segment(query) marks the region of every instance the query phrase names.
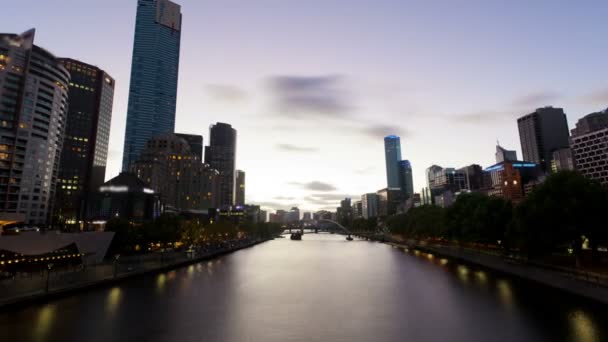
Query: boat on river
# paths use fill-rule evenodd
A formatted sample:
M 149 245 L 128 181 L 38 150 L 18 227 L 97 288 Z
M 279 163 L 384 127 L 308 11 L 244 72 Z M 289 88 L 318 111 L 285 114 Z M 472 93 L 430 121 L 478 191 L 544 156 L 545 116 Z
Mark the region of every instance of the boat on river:
M 292 233 L 290 237 L 291 240 L 302 240 L 302 233 L 298 232 L 294 233 Z

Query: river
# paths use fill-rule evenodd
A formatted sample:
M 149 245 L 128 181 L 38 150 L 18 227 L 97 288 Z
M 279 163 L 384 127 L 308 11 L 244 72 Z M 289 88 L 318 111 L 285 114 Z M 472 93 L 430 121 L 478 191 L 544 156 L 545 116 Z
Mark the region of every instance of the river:
M 347 242 L 342 235 L 308 234 L 300 241 L 277 239 L 209 261 L 164 273 L 127 280 L 114 287 L 93 289 L 41 304 L 0 312 L 0 333 L 3 341 L 246 341 L 506 341 L 608 341 L 608 311 L 606 307 L 542 286 L 423 253 L 408 252 L 383 244 L 358 240 Z

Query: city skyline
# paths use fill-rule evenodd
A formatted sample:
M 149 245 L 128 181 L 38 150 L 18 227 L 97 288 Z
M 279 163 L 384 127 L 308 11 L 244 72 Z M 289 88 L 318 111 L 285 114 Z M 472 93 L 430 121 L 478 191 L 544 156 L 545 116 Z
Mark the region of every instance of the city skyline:
M 416 193 L 424 184 L 424 169 L 435 163 L 456 168 L 475 163 L 491 166 L 497 137 L 505 148 L 521 152 L 515 119 L 548 104 L 565 109 L 570 130 L 581 116 L 606 108 L 608 91 L 597 76 L 606 48 L 601 42 L 601 19 L 608 9 L 605 5 L 594 8 L 546 7 L 549 2 L 532 5 L 518 1 L 508 5 L 481 4 L 476 14 L 465 14 L 470 5 L 434 13 L 432 5 L 402 5 L 386 1 L 377 6 L 357 3 L 349 20 L 339 15 L 339 2 L 327 4 L 327 14 L 316 13 L 313 2 L 296 11 L 287 4 L 263 1 L 272 10 L 262 14 L 255 4 L 245 4 L 237 14 L 223 5 L 180 0 L 184 21 L 175 131 L 202 135 L 209 142 L 209 125 L 226 121 L 239 131 L 237 168 L 247 170 L 247 201 L 275 209 L 297 206 L 304 210 L 335 208 L 341 199 L 376 191 L 386 182 L 381 137 L 392 134 L 401 136 L 413 169 Z M 37 27 L 36 43 L 58 56 L 79 59 L 95 65 L 113 75 L 117 81 L 106 180 L 116 176 L 120 169 L 126 112 L 136 1 L 108 1 L 109 5 L 91 3 L 86 7 L 73 6 L 65 15 L 77 15 L 78 33 L 66 40 L 67 28 L 53 25 L 60 13 L 51 20 L 44 18 L 46 5 L 24 1 L 9 7 L 5 32 L 20 32 Z M 291 27 L 285 33 L 273 32 L 271 25 L 257 25 L 271 18 Z M 434 20 L 446 20 L 452 31 L 439 34 L 431 27 Z M 370 29 L 377 16 L 390 19 L 381 29 Z M 113 26 L 94 31 L 108 14 L 113 18 Z M 404 38 L 402 45 L 386 47 L 386 40 Z M 247 25 L 228 25 L 239 20 L 259 28 L 248 33 Z M 567 20 L 572 23 L 567 29 L 548 24 Z M 320 29 L 307 28 L 306 21 L 319 20 Z M 26 7 L 33 14 L 24 19 L 16 15 Z M 524 46 L 527 54 L 503 53 Z M 521 27 L 508 26 L 509 33 L 500 30 L 516 19 Z M 331 37 L 322 37 L 320 30 L 332 27 Z M 344 47 L 325 46 L 331 41 L 343 41 Z M 248 44 L 230 44 L 230 37 Z M 413 20 L 416 14 L 430 21 Z M 103 47 L 111 41 L 112 53 Z M 289 60 L 290 54 L 303 56 Z M 539 20 L 549 25 L 542 29 Z M 458 82 L 467 79 L 465 88 Z

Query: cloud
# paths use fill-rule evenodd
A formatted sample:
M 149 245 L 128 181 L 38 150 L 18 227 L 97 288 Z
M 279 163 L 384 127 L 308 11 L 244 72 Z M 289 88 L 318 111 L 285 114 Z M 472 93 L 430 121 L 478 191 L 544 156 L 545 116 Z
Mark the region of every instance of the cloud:
M 443 116 L 454 123 L 475 124 L 487 124 L 501 122 L 505 121 L 512 120 L 518 116 L 517 111 L 510 112 L 496 111 L 479 111 L 467 113 L 462 113 Z
M 515 99 L 513 102 L 513 105 L 518 106 L 531 107 L 535 107 L 531 109 L 534 109 L 540 106 L 549 105 L 553 102 L 561 97 L 559 94 L 551 91 L 542 91 L 528 94 Z
M 316 147 L 310 147 L 300 146 L 289 144 L 276 144 L 275 147 L 280 150 L 290 152 L 319 152 L 320 149 Z
M 593 105 L 608 106 L 608 88 L 603 88 L 605 89 L 599 89 L 581 97 L 580 100 L 581 102 L 591 104 Z
M 278 114 L 295 118 L 300 118 L 311 115 L 330 117 L 343 117 L 348 115 L 354 107 L 349 98 L 344 82 L 344 76 L 338 75 L 302 76 L 285 75 L 271 77 L 268 81 L 269 86 Z
M 295 199 L 295 197 L 285 196 L 275 196 L 274 199 L 277 200 L 284 200 L 291 201 Z
M 294 185 L 302 187 L 303 189 L 315 191 L 334 191 L 338 188 L 331 184 L 318 181 L 312 181 L 310 182 L 305 183 L 297 182 L 291 182 L 288 184 L 293 185 Z
M 212 99 L 224 102 L 235 103 L 244 101 L 247 97 L 247 92 L 244 90 L 236 86 L 224 84 L 208 84 L 203 87 L 207 93 Z
M 397 126 L 382 124 L 362 124 L 361 129 L 362 133 L 370 137 L 375 139 L 379 139 L 383 138 L 388 135 L 396 135 L 402 137 L 406 137 L 411 135 L 409 131 L 403 128 Z

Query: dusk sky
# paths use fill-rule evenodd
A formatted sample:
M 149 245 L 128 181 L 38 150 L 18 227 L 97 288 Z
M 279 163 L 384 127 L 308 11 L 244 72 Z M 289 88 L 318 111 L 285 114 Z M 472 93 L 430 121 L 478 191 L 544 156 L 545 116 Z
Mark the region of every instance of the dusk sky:
M 462 167 L 476 162 L 484 167 L 493 164 L 496 140 L 507 149 L 516 149 L 521 158 L 516 118 L 548 104 L 565 109 L 571 129 L 581 116 L 608 107 L 607 57 L 608 53 L 608 1 L 493 1 L 283 0 L 176 0 L 182 7 L 183 20 L 176 125 L 176 132 L 202 134 L 207 145 L 209 125 L 218 121 L 230 123 L 238 130 L 237 167 L 247 173 L 247 202 L 274 209 L 297 205 L 302 210 L 333 209 L 344 196 L 355 197 L 387 187 L 382 137 L 391 133 L 401 136 L 403 158 L 412 161 L 416 193 L 425 185 L 424 170 L 433 163 L 446 167 Z M 36 44 L 61 57 L 69 57 L 101 67 L 116 79 L 107 180 L 120 173 L 137 0 L 6 0 L 3 7 L 2 32 L 18 33 L 36 27 Z

